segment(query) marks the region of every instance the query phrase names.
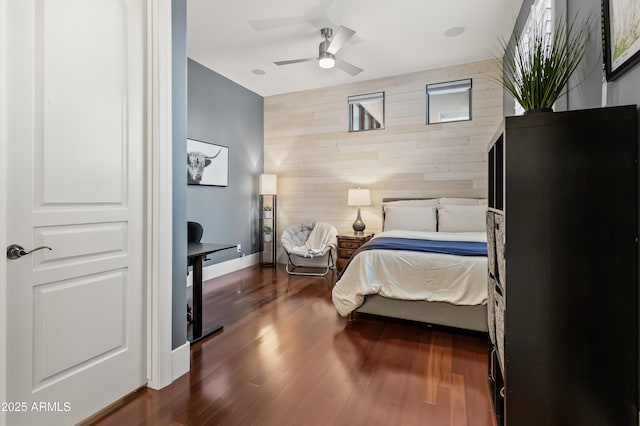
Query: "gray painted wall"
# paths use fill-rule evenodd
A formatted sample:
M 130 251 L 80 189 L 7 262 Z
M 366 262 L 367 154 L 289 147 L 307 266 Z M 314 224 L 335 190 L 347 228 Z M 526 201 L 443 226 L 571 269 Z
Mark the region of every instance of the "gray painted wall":
M 188 137 L 229 147 L 229 187 L 188 186 L 186 190 L 187 220 L 202 223 L 204 230 L 202 242 L 241 243 L 244 254 L 252 254 L 258 252 L 257 217 L 257 187 L 258 177 L 263 169 L 264 102 L 262 97 L 196 62 L 188 59 Z M 211 260 L 205 263 L 207 265 L 233 259 L 241 255 L 234 250 L 227 250 L 210 256 Z M 186 163 L 186 150 L 180 154 Z
M 567 0 L 568 15 L 581 14 L 590 14 L 594 20 L 594 33 L 591 39 L 586 60 L 573 76 L 571 83 L 578 86 L 570 93 L 569 104 L 571 110 L 600 107 L 602 103 L 602 64 L 603 60 L 600 21 L 601 5 L 599 0 Z M 620 76 L 615 80 L 607 83 L 607 101 L 606 105 L 610 106 L 634 104 L 640 104 L 640 63 Z
M 186 294 L 185 285 L 187 269 L 186 262 L 187 245 L 186 240 L 186 164 L 184 157 L 186 151 L 187 125 L 187 66 L 186 43 L 186 0 L 172 0 L 172 128 L 173 162 L 172 166 L 173 180 L 173 221 L 172 242 L 173 246 L 172 269 L 172 348 L 176 349 L 187 341 L 187 329 Z
M 568 94 L 568 109 L 572 110 L 579 109 L 596 108 L 601 106 L 603 67 L 602 43 L 600 1 L 598 0 L 582 0 L 576 1 L 572 0 L 567 2 L 567 15 L 570 19 L 577 15 L 578 22 L 590 16 L 591 22 L 592 34 L 586 54 L 581 64 L 572 76 L 569 82 L 571 89 Z

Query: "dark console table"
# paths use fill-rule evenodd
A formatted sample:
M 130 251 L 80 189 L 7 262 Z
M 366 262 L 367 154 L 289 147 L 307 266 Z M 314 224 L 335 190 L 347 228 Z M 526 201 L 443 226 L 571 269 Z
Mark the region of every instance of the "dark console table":
M 187 254 L 188 265 L 193 267 L 193 291 L 192 334 L 191 343 L 194 343 L 216 332 L 220 331 L 223 327 L 222 325 L 217 325 L 203 333 L 202 320 L 202 269 L 203 261 L 206 257 L 209 254 L 228 249 L 235 248 L 237 245 L 210 243 L 198 243 L 188 242 Z

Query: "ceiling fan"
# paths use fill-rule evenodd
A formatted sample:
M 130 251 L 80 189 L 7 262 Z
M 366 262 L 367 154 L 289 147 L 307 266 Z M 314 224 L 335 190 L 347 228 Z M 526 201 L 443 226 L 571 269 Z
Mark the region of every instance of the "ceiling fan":
M 353 76 L 359 74 L 363 69 L 335 57 L 336 54 L 343 46 L 356 32 L 344 26 L 340 26 L 334 37 L 333 30 L 327 27 L 320 30 L 320 34 L 324 39 L 319 46 L 319 54 L 317 58 L 308 58 L 274 62 L 277 65 L 286 65 L 317 60 L 320 67 L 327 69 L 337 67 Z

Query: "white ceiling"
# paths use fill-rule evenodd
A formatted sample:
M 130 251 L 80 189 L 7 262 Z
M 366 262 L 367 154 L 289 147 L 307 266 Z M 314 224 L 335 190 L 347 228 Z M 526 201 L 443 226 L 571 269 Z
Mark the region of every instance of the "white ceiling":
M 187 0 L 187 55 L 194 60 L 260 95 L 265 96 L 380 78 L 494 58 L 499 52 L 498 37 L 510 35 L 523 0 L 226 0 Z M 354 78 L 340 69 L 320 69 L 316 61 L 276 67 L 272 62 L 301 58 L 318 57 L 318 46 L 321 41 L 320 28 L 327 26 L 337 30 L 341 24 L 356 31 L 355 36 L 338 52 L 337 57 L 365 70 Z M 445 31 L 453 27 L 463 27 L 465 31 L 457 37 L 445 37 Z M 253 74 L 254 69 L 267 71 L 264 75 Z

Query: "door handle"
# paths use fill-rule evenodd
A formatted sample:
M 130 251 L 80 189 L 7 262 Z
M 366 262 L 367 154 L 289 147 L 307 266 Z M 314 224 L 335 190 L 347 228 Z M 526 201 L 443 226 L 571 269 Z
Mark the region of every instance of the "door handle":
M 39 250 L 45 249 L 52 250 L 52 247 L 44 246 L 38 247 L 29 251 L 25 251 L 23 247 L 17 244 L 13 244 L 7 247 L 7 259 L 17 259 L 21 257 L 32 253 Z

